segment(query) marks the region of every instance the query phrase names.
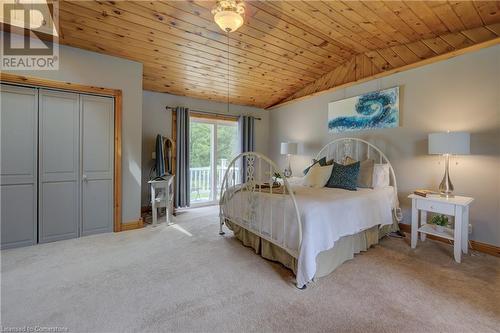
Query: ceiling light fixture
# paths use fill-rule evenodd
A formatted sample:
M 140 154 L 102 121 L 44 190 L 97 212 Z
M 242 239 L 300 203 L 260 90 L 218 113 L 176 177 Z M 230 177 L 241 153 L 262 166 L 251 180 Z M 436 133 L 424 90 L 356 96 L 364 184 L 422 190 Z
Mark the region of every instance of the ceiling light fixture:
M 228 33 L 235 31 L 242 26 L 244 22 L 244 18 L 245 8 L 243 1 L 239 0 L 217 0 L 216 5 L 212 10 L 212 14 L 214 15 L 214 19 L 218 26 L 224 31 Z
M 245 6 L 242 0 L 217 0 L 216 5 L 212 10 L 212 14 L 214 15 L 214 20 L 221 29 L 226 32 L 227 40 L 227 56 L 226 60 L 227 64 L 227 113 L 230 114 L 230 66 L 229 62 L 230 50 L 230 44 L 229 33 L 234 32 L 243 25 L 244 21 Z

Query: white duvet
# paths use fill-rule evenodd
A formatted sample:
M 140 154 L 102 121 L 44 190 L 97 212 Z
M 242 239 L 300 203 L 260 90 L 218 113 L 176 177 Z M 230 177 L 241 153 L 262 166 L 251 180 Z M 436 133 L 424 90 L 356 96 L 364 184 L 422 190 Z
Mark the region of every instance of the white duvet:
M 262 230 L 263 234 L 281 243 L 285 240 L 286 248 L 298 251 L 297 284 L 301 287 L 312 280 L 316 272 L 316 257 L 320 252 L 331 249 L 337 240 L 344 236 L 352 235 L 377 225 L 382 226 L 392 224 L 392 209 L 395 199 L 394 188 L 390 186 L 376 189 L 359 189 L 355 191 L 350 191 L 334 188 L 313 188 L 296 185 L 292 186 L 298 206 L 302 224 L 302 243 L 299 251 L 298 226 L 294 224 L 295 218 L 294 208 L 289 196 L 239 191 L 231 194 L 231 198 L 224 208 L 225 215 L 236 221 L 246 221 L 245 225 L 248 229 L 256 231 Z

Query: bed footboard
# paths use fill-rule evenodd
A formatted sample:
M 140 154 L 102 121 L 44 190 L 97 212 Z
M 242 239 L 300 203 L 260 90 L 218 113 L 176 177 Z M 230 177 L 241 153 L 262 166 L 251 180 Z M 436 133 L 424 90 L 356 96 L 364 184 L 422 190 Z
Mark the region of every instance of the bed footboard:
M 264 155 L 254 152 L 244 152 L 232 160 L 225 172 L 220 191 L 220 228 L 219 233 L 224 235 L 223 228 L 226 220 L 249 231 L 283 249 L 293 257 L 298 258 L 302 241 L 302 226 L 296 200 L 292 188 L 276 164 Z M 274 182 L 277 178 L 281 179 L 279 186 Z M 289 236 L 293 234 L 293 240 Z

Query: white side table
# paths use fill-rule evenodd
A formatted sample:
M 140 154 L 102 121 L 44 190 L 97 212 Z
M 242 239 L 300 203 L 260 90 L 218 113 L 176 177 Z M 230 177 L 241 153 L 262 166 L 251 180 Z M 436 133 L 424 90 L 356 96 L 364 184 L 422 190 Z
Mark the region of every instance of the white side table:
M 415 248 L 417 244 L 418 233 L 420 233 L 423 242 L 427 234 L 441 237 L 454 241 L 454 257 L 456 262 L 461 263 L 461 253 L 467 254 L 468 250 L 468 236 L 469 214 L 469 207 L 474 199 L 470 197 L 457 196 L 450 198 L 445 198 L 438 195 L 431 195 L 426 197 L 422 197 L 414 194 L 408 195 L 412 200 L 412 213 L 411 236 L 411 247 Z M 433 225 L 427 224 L 427 212 L 431 212 L 450 216 L 454 216 L 454 229 L 446 228 L 442 231 L 436 230 Z
M 151 187 L 151 195 L 152 217 L 152 224 L 157 225 L 163 221 L 158 221 L 158 209 L 165 207 L 166 209 L 166 215 L 165 222 L 170 225 L 171 221 L 171 216 L 173 212 L 173 183 L 174 175 L 169 175 L 157 180 L 152 180 L 148 182 Z

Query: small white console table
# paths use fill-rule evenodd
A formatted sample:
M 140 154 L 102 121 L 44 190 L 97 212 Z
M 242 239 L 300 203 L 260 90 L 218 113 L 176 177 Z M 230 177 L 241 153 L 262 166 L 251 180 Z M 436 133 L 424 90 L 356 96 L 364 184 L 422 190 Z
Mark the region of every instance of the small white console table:
M 437 236 L 454 241 L 454 257 L 456 262 L 461 263 L 461 253 L 467 254 L 468 250 L 469 207 L 474 199 L 470 197 L 458 196 L 447 198 L 442 197 L 438 195 L 431 195 L 426 197 L 422 197 L 414 194 L 408 195 L 412 202 L 412 216 L 411 239 L 411 247 L 415 249 L 419 232 L 422 240 L 424 242 L 427 234 Z M 431 212 L 450 216 L 454 216 L 454 229 L 446 228 L 439 232 L 433 225 L 427 224 L 427 212 Z
M 152 217 L 152 224 L 156 225 L 160 223 L 165 222 L 168 224 L 172 224 L 173 204 L 173 185 L 174 175 L 167 175 L 160 179 L 152 180 L 148 182 L 151 187 L 151 195 Z M 165 221 L 159 221 L 158 218 L 158 209 L 166 207 Z

